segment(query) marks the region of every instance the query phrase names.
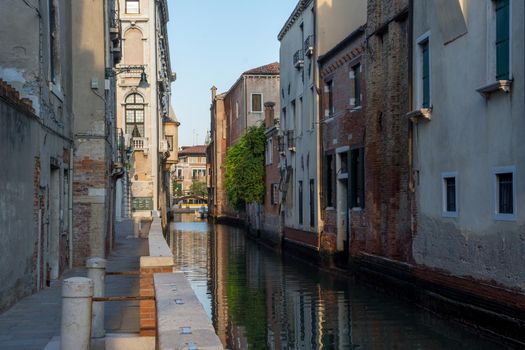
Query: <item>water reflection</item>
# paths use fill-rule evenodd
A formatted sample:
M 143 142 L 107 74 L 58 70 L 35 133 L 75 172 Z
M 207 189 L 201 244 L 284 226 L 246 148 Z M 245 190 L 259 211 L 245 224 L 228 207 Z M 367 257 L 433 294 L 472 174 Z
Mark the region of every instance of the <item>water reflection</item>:
M 179 222 L 173 224 L 170 239 L 175 256 L 176 268 L 186 273 L 199 299 L 208 313 L 223 344 L 230 349 L 457 349 L 496 349 L 497 345 L 483 340 L 410 305 L 379 293 L 368 287 L 330 276 L 307 264 L 291 259 L 282 260 L 280 256 L 246 239 L 241 230 L 223 225 L 211 226 L 203 222 Z M 191 221 L 191 217 L 181 219 Z

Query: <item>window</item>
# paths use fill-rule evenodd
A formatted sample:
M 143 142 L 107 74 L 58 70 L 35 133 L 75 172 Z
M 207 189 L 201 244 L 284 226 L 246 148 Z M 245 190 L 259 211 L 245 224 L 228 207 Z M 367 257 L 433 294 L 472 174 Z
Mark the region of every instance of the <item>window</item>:
M 516 198 L 515 173 L 515 168 L 513 167 L 494 168 L 495 182 L 495 219 L 500 220 L 516 220 Z
M 139 29 L 131 28 L 124 35 L 125 39 L 124 46 L 124 54 L 123 58 L 125 63 L 131 65 L 142 65 L 144 62 L 144 45 L 142 33 Z
M 252 108 L 251 112 L 259 113 L 262 112 L 262 103 L 263 105 L 262 98 L 262 94 L 257 93 L 251 95 L 251 108 Z
M 296 128 L 298 135 L 301 136 L 302 134 L 302 130 L 303 112 L 303 99 L 301 96 L 299 99 L 299 102 L 296 107 L 296 111 L 295 111 L 297 123 Z
M 353 107 L 357 107 L 361 106 L 361 66 L 362 65 L 358 64 L 352 67 L 350 76 L 353 80 L 353 94 L 351 99 L 350 104 Z
M 457 184 L 457 173 L 453 172 L 447 173 L 442 173 L 442 191 L 443 195 L 442 204 L 442 215 L 445 217 L 458 217 L 458 207 Z
M 166 138 L 168 145 L 168 149 L 169 151 L 173 151 L 173 136 L 166 136 Z
M 351 150 L 351 167 L 350 171 L 351 197 L 351 204 L 352 208 L 364 208 L 364 195 L 365 197 L 364 188 L 364 148 L 360 148 Z
M 292 102 L 291 100 L 291 114 L 292 112 L 290 123 L 290 128 L 294 130 L 296 129 L 296 117 L 297 119 L 296 110 L 296 103 L 294 99 Z
M 274 205 L 280 204 L 279 203 L 279 184 L 275 183 L 274 182 L 271 186 L 271 204 Z
M 428 38 L 424 41 L 419 43 L 419 46 L 421 54 L 421 84 L 422 104 L 421 104 L 423 108 L 430 108 L 430 61 L 429 42 Z
M 132 135 L 132 137 L 136 137 L 140 138 L 144 137 L 144 100 L 142 96 L 135 93 L 128 96 L 125 101 L 126 130 L 126 134 Z
M 326 207 L 334 207 L 335 205 L 334 201 L 335 197 L 335 178 L 336 174 L 335 169 L 335 158 L 333 154 L 327 154 L 325 157 L 325 180 L 324 178 L 325 186 L 325 192 L 324 190 L 325 198 L 325 203 Z
M 282 110 L 282 125 L 283 129 L 286 129 L 287 128 L 286 121 L 286 108 L 285 106 Z
M 50 78 L 53 83 L 58 83 L 60 74 L 60 53 L 59 55 L 60 47 L 59 9 L 56 0 L 49 0 L 48 3 L 49 37 L 50 57 Z
M 315 104 L 315 94 L 313 86 L 310 90 L 310 101 L 308 115 L 309 113 L 309 127 L 311 130 L 314 129 L 314 124 Z
M 510 80 L 510 63 L 509 65 L 510 57 L 510 5 L 509 0 L 495 0 L 496 20 L 496 80 Z
M 266 141 L 266 158 L 265 156 L 266 161 L 265 165 L 271 165 L 273 160 L 272 161 L 273 151 L 273 140 L 272 138 L 268 138 Z
M 139 14 L 140 12 L 140 5 L 139 0 L 126 0 L 126 13 L 129 14 Z
M 310 194 L 309 199 L 309 204 L 310 223 L 310 227 L 314 227 L 315 225 L 315 184 L 314 179 L 310 179 L 310 185 L 309 190 Z
M 303 223 L 303 181 L 299 181 L 298 184 L 298 200 L 299 220 L 299 224 L 302 225 Z
M 326 84 L 325 88 L 325 92 L 327 97 L 327 103 L 328 109 L 325 110 L 325 117 L 329 118 L 333 116 L 335 111 L 334 111 L 333 90 L 333 81 L 328 81 Z
M 235 118 L 237 119 L 239 116 L 239 104 L 237 100 L 235 103 Z

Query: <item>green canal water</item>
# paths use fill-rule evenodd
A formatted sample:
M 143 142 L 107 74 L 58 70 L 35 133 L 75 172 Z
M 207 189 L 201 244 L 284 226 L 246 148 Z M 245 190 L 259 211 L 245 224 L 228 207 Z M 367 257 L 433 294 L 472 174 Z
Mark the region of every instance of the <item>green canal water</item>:
M 242 230 L 224 225 L 211 225 L 204 221 L 200 222 L 172 222 L 169 240 L 175 257 L 175 267 L 186 274 L 194 290 L 209 316 L 224 346 L 229 349 L 472 349 L 499 349 L 503 347 L 429 313 L 410 304 L 344 278 L 335 278 L 300 260 L 285 258 L 247 238 Z M 181 219 L 191 221 L 190 215 Z

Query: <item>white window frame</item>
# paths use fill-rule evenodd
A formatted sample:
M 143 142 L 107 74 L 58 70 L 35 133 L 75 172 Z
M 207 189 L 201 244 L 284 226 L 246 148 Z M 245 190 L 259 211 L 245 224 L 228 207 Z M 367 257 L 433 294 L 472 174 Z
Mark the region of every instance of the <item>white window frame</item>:
M 459 195 L 458 176 L 458 172 L 443 172 L 441 175 L 441 179 L 442 201 L 442 217 L 454 218 L 459 216 Z M 448 178 L 455 178 L 455 197 L 456 211 L 447 211 L 447 188 L 446 179 Z
M 264 98 L 263 93 L 251 93 L 250 96 L 250 112 L 253 113 L 257 113 L 259 114 L 264 112 Z M 253 108 L 253 95 L 260 95 L 261 97 L 261 110 L 259 111 L 255 111 Z
M 517 187 L 516 170 L 516 166 L 504 166 L 500 167 L 493 167 L 493 185 L 494 189 L 493 204 L 493 212 L 494 220 L 501 221 L 516 221 L 517 217 Z M 512 177 L 513 204 L 513 214 L 499 213 L 499 191 L 498 174 L 512 173 Z
M 415 109 L 419 109 L 423 108 L 423 87 L 422 83 L 423 65 L 423 59 L 421 47 L 421 44 L 426 41 L 428 42 L 429 58 L 429 106 L 432 107 L 432 57 L 431 36 L 431 32 L 427 31 L 416 39 L 416 71 L 415 77 L 416 81 L 416 97 L 414 103 L 416 104 Z

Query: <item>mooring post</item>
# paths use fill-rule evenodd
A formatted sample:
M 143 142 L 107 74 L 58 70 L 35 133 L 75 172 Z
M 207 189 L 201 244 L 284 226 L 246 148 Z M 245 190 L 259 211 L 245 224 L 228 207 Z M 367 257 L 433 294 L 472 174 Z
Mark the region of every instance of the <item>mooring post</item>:
M 91 323 L 92 300 L 93 294 L 93 282 L 91 279 L 82 277 L 75 277 L 64 280 L 62 288 L 62 314 L 61 329 L 60 350 L 88 350 L 90 347 Z
M 105 293 L 105 279 L 107 260 L 97 257 L 88 259 L 87 264 L 88 271 L 88 277 L 93 281 L 94 287 L 93 297 L 104 297 Z M 92 307 L 92 329 L 91 338 L 102 338 L 105 336 L 104 319 L 104 302 L 93 302 Z

